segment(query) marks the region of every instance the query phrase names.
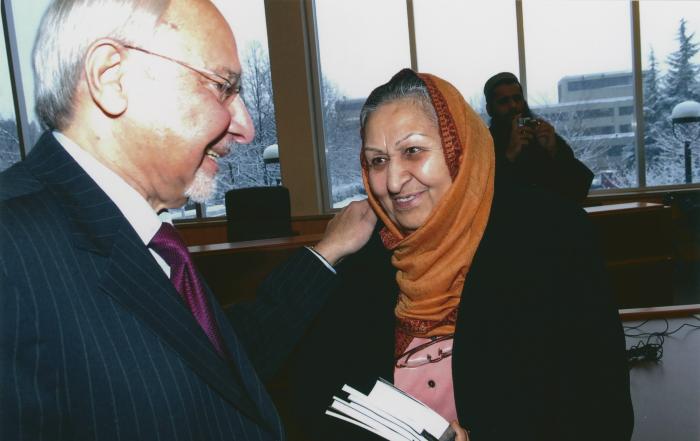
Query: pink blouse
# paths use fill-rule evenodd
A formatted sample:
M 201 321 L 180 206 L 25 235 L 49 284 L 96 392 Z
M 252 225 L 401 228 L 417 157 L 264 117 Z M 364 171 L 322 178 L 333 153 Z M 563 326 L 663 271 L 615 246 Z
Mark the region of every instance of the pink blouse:
M 439 351 L 443 353 L 451 353 L 453 339 L 450 338 L 433 344 L 412 355 L 407 361 L 405 356 L 401 361 L 405 361 L 408 367 L 395 367 L 394 374 L 394 383 L 396 387 L 416 398 L 441 415 L 448 421 L 457 420 L 457 415 L 454 397 L 451 363 L 452 357 L 448 355 L 433 363 L 427 362 L 428 355 L 434 360 L 440 358 Z M 410 342 L 406 352 L 422 344 L 430 342 L 430 338 L 416 338 Z

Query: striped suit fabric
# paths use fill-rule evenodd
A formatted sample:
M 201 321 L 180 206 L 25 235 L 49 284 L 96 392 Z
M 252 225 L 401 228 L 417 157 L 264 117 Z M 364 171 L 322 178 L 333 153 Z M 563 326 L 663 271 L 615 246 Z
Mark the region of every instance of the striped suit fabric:
M 275 373 L 331 290 L 336 278 L 308 251 L 302 250 L 271 275 L 261 287 L 255 302 L 224 312 L 206 288 L 231 361 L 221 360 L 173 286 L 119 210 L 89 176 L 69 156 L 50 133 L 44 134 L 27 158 L 0 175 L 0 440 L 263 440 L 284 439 L 284 429 L 262 382 Z

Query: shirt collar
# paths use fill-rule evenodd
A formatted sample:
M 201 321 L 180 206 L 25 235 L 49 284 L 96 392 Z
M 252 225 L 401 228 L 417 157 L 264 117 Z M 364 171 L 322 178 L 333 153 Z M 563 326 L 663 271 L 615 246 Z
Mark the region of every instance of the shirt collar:
M 172 223 L 172 218 L 167 210 L 159 217 L 143 196 L 132 187 L 122 178 L 65 135 L 57 131 L 51 133 L 68 153 L 78 164 L 98 185 L 116 205 L 134 229 L 146 246 L 155 235 L 163 221 Z

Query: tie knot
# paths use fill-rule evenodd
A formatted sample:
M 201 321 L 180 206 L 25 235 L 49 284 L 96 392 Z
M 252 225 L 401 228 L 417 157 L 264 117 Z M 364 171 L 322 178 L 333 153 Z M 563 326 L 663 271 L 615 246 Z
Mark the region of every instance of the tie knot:
M 179 265 L 189 260 L 189 254 L 187 247 L 179 234 L 173 225 L 163 222 L 155 235 L 149 243 L 149 247 L 156 251 L 170 266 Z

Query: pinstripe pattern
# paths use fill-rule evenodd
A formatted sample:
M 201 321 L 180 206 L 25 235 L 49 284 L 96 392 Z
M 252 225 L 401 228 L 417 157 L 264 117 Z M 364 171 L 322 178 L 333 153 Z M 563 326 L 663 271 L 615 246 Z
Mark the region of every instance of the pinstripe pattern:
M 285 438 L 280 420 L 255 369 L 265 378 L 276 370 L 323 301 L 335 278 L 312 256 L 304 250 L 270 277 L 254 304 L 244 305 L 228 314 L 236 323 L 236 332 L 214 300 L 214 313 L 234 362 L 230 364 L 220 359 L 173 287 L 117 208 L 50 135 L 45 134 L 26 159 L 0 175 L 0 440 L 265 440 Z

